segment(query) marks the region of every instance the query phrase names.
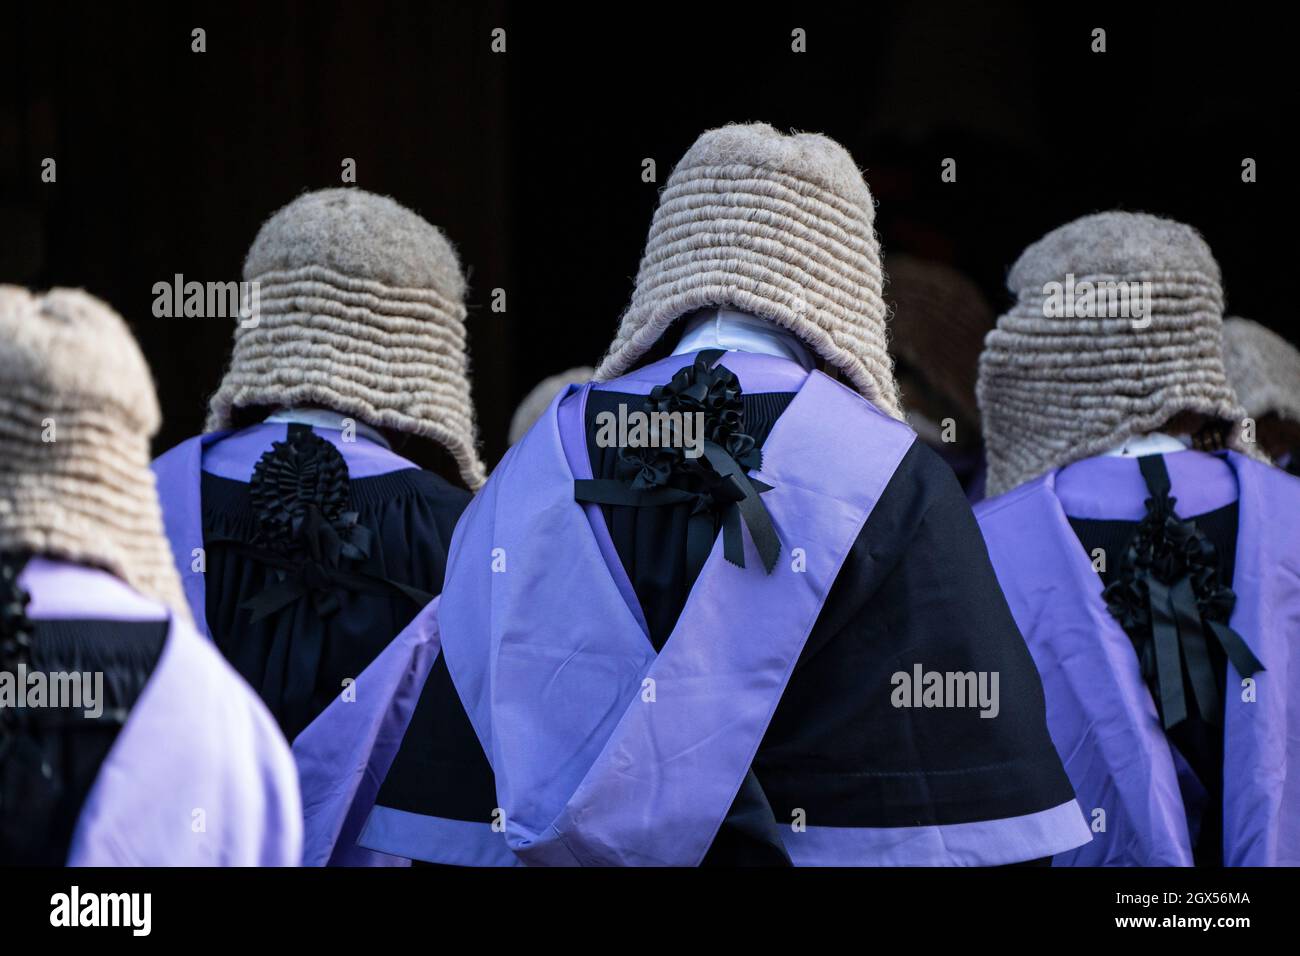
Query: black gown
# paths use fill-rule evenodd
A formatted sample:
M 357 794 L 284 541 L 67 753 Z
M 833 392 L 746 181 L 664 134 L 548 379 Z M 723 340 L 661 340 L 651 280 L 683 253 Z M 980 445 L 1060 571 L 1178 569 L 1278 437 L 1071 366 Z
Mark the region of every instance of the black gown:
M 248 606 L 282 581 L 282 563 L 268 563 L 268 545 L 258 537 L 260 517 L 254 502 L 255 484 L 205 473 L 201 477 L 202 523 L 206 552 L 206 614 L 209 631 L 221 652 L 260 695 L 290 741 L 343 691 L 345 680 L 354 680 L 413 618 L 423 603 L 441 590 L 452 531 L 471 494 L 433 473 L 413 467 L 348 481 L 343 509 L 356 516 L 355 524 L 368 532 L 368 557 L 344 563 L 350 572 L 368 575 L 359 588 L 323 581 L 320 588 L 255 622 Z M 328 455 L 334 447 L 323 441 L 310 444 L 316 454 Z M 290 440 L 308 430 L 306 426 L 291 425 Z M 411 596 L 403 588 L 424 593 Z
M 29 671 L 103 673 L 102 713 L 90 718 L 80 709 L 40 708 L 0 712 L 0 865 L 63 866 L 67 859 L 78 819 L 86 799 L 131 710 L 157 666 L 168 634 L 169 622 L 84 619 L 27 620 L 13 586 L 23 562 L 17 558 L 0 577 L 0 614 L 4 614 L 3 639 L 15 637 L 20 630 L 28 634 L 31 649 L 21 657 Z M 0 668 L 16 673 L 17 655 L 8 653 L 0 661 Z

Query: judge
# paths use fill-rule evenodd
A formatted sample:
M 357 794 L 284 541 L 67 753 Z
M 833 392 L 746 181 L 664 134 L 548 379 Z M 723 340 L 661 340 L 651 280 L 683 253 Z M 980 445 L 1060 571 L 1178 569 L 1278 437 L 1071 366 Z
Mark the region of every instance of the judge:
M 467 368 L 464 281 L 456 253 L 439 230 L 393 200 L 354 189 L 330 189 L 303 195 L 274 214 L 261 228 L 246 258 L 243 277 L 259 289 L 259 310 L 238 323 L 230 366 L 211 401 L 206 433 L 185 441 L 156 461 L 168 538 L 196 622 L 261 696 L 294 746 L 302 779 L 307 823 L 307 863 L 393 863 L 351 848 L 335 858 L 336 831 L 314 825 L 320 800 L 352 782 L 337 776 L 334 748 L 347 742 L 364 747 L 378 731 L 373 701 L 355 691 L 354 680 L 440 589 L 453 526 L 484 474 L 478 458 Z M 314 727 L 317 717 L 335 697 L 345 704 L 336 720 Z M 421 469 L 415 457 L 443 471 Z
M 748 124 L 705 132 L 679 163 L 661 197 L 629 308 L 592 384 L 567 388 L 500 464 L 457 528 L 444 594 L 407 629 L 404 654 L 440 649 L 360 840 L 365 847 L 434 863 L 482 865 L 998 865 L 1041 859 L 1088 841 L 1088 831 L 1047 735 L 1038 678 L 993 577 L 970 510 L 950 469 L 902 423 L 887 347 L 872 196 L 848 152 L 828 138 Z M 656 443 L 608 447 L 598 425 L 609 415 L 691 414 L 704 428 L 698 456 L 673 428 Z M 897 678 L 918 666 L 1000 692 L 997 715 L 971 695 L 897 694 Z
M 1300 622 L 1300 482 L 1260 462 L 1242 433 L 1243 412 L 1223 371 L 1221 272 L 1205 241 L 1189 226 L 1145 214 L 1113 212 L 1083 217 L 1048 234 L 1025 251 L 1008 276 L 1016 302 L 985 341 L 978 386 L 988 457 L 990 499 L 976 510 L 997 574 L 1043 678 L 1049 728 L 1095 835 L 1089 844 L 1055 858 L 1060 865 L 1272 865 L 1300 863 L 1300 813 L 1286 769 L 1299 761 L 1292 645 Z M 1099 281 L 1146 285 L 1149 309 L 1139 316 L 1047 308 L 1048 292 L 1068 282 Z
M 1228 317 L 1224 323 L 1224 361 L 1229 380 L 1247 414 L 1253 421 L 1254 437 L 1261 449 L 1273 459 L 1274 464 L 1300 477 L 1300 353 L 1295 346 L 1274 332 L 1255 322 L 1239 317 Z
M 192 625 L 163 532 L 147 451 L 161 421 L 149 371 L 123 320 L 105 304 L 79 291 L 57 289 L 38 297 L 14 286 L 0 286 L 0 511 L 0 864 L 95 866 L 297 865 L 302 837 L 298 786 L 289 749 L 263 705 Z

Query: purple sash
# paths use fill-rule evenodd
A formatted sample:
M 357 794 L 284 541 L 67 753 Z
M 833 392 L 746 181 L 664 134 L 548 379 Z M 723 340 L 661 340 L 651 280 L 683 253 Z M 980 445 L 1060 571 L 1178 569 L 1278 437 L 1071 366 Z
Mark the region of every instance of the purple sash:
M 70 866 L 128 866 L 297 865 L 301 857 L 302 832 L 297 779 L 288 749 L 266 709 L 215 650 L 189 626 L 173 619 L 160 659 L 98 773 L 78 818 L 68 858 Z M 34 619 L 164 620 L 166 609 L 145 599 L 104 571 L 36 559 L 29 563 L 20 580 L 33 597 L 28 613 Z
M 769 576 L 746 534 L 744 569 L 725 562 L 717 541 L 662 652 L 656 656 L 597 507 L 574 503 L 574 479 L 588 476 L 583 412 L 590 386 L 570 389 L 501 463 L 457 528 L 439 619 L 447 665 L 494 770 L 508 847 L 526 863 L 546 865 L 696 865 L 703 858 L 739 787 L 845 556 L 915 435 L 828 377 L 797 371 L 798 380 L 782 387 L 799 391 L 764 446 L 764 469 L 754 474 L 774 488 L 762 496 L 785 548 Z M 791 362 L 730 352 L 721 362 L 738 374 L 747 391 L 773 391 L 767 374 L 790 375 Z M 647 391 L 692 357 L 675 356 L 607 386 L 622 391 Z M 794 570 L 792 548 L 802 549 L 806 571 Z
M 203 450 L 227 436 L 230 432 L 215 432 L 193 437 L 179 444 L 157 458 L 152 465 L 163 515 L 164 527 L 171 549 L 174 563 L 180 576 L 185 596 L 190 606 L 195 627 L 202 636 L 210 638 L 205 611 L 205 586 L 203 572 L 194 569 L 194 549 L 204 548 L 200 491 Z
M 976 508 L 1001 585 L 1042 676 L 1050 731 L 1086 815 L 1105 824 L 1089 844 L 1055 859 L 1058 865 L 1192 865 L 1187 816 L 1178 780 L 1180 765 L 1166 740 L 1130 640 L 1103 603 L 1101 581 L 1065 516 L 1138 520 L 1147 493 L 1134 459 L 1096 458 L 1070 465 Z M 1239 500 L 1239 528 L 1233 588 L 1238 598 L 1230 622 L 1266 669 L 1254 675 L 1255 701 L 1245 700 L 1240 675 L 1229 665 L 1225 710 L 1224 801 L 1224 865 L 1295 865 L 1300 863 L 1300 772 L 1287 775 L 1289 757 L 1300 759 L 1300 711 L 1287 703 L 1297 676 L 1290 672 L 1290 645 L 1300 633 L 1300 481 L 1232 452 L 1214 456 L 1191 451 L 1165 456 L 1180 516 L 1195 515 Z
M 356 680 L 350 698 L 341 693 L 295 740 L 293 746 L 304 796 L 305 845 L 303 865 L 408 865 L 410 860 L 366 849 L 356 842 L 400 745 L 440 646 L 437 627 L 439 598 L 427 605 Z

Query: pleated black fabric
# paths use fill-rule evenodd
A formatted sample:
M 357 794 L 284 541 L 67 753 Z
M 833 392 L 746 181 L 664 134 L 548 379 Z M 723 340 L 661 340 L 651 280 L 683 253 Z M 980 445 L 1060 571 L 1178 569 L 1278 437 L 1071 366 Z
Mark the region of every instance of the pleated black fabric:
M 32 622 L 31 670 L 103 674 L 102 715 L 87 718 L 83 709 L 29 708 L 26 712 L 28 737 L 40 759 L 31 763 L 14 759 L 19 751 L 12 741 L 0 758 L 0 834 L 0 864 L 64 865 L 81 809 L 122 727 L 156 667 L 166 641 L 169 623 L 96 620 L 52 620 Z
M 223 654 L 258 692 L 290 741 L 342 691 L 345 679 L 354 679 L 420 610 L 416 603 L 393 589 L 338 590 L 339 609 L 323 617 L 306 597 L 255 623 L 243 604 L 276 583 L 276 571 L 244 552 L 218 544 L 207 549 L 206 582 L 206 615 L 210 633 Z M 359 567 L 368 573 L 435 594 L 441 591 L 448 549 L 456 521 L 470 500 L 470 494 L 430 472 L 412 468 L 350 481 L 351 509 L 358 513 L 358 523 L 374 534 L 370 557 Z M 203 473 L 201 487 L 204 542 L 232 538 L 252 545 L 256 523 L 247 483 Z M 284 664 L 304 658 L 315 658 L 309 701 L 297 703 L 288 690 L 290 674 Z M 309 651 L 317 641 L 321 644 L 318 658 Z

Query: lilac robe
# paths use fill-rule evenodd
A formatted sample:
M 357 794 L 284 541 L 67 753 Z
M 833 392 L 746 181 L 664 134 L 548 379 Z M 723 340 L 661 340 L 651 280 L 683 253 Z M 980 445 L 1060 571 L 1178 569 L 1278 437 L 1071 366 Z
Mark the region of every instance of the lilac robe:
M 160 659 L 109 752 L 80 811 L 67 862 L 71 866 L 294 866 L 300 862 L 302 841 L 301 811 L 296 773 L 288 747 L 263 705 L 214 648 L 187 624 L 173 619 Z M 169 617 L 164 607 L 144 598 L 106 571 L 36 558 L 29 562 L 19 580 L 32 597 L 27 616 L 34 620 L 79 620 L 161 621 Z
M 1179 784 L 1181 757 L 1168 744 L 1132 644 L 1102 600 L 1102 585 L 1067 518 L 1140 520 L 1148 493 L 1135 459 L 1104 457 L 1083 460 L 981 504 L 976 511 L 1000 582 L 1042 675 L 1051 734 L 1094 831 L 1093 842 L 1056 858 L 1057 865 L 1187 866 L 1193 863 L 1188 818 Z M 1213 455 L 1188 451 L 1165 456 L 1179 515 L 1197 515 L 1237 500 L 1240 506 L 1233 590 L 1238 598 L 1229 623 L 1266 669 L 1253 675 L 1254 692 L 1229 663 L 1225 711 L 1223 861 L 1227 865 L 1300 865 L 1300 770 L 1300 721 L 1295 702 L 1300 671 L 1290 668 L 1300 630 L 1300 481 L 1234 452 Z

